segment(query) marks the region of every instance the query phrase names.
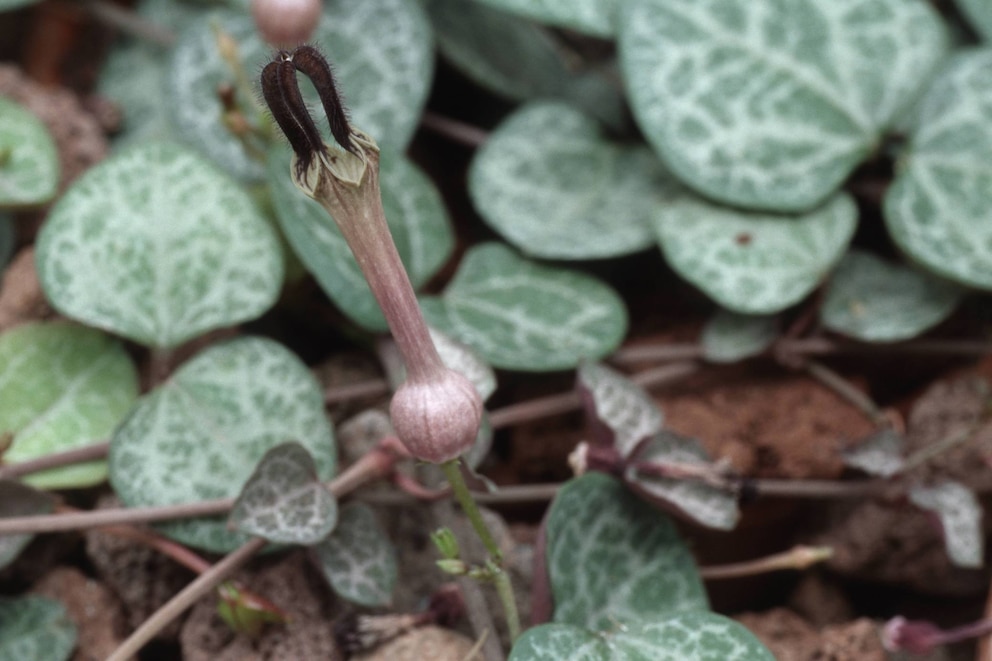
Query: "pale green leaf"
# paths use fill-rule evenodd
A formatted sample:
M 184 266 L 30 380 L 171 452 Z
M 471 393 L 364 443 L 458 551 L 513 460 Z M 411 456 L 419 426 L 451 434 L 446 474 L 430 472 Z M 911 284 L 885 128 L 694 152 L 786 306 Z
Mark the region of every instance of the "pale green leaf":
M 847 449 L 841 454 L 845 465 L 862 471 L 871 475 L 887 478 L 902 472 L 905 464 L 905 443 L 903 437 L 893 429 L 883 429 L 854 446 Z
M 229 517 L 231 527 L 247 534 L 262 537 L 274 543 L 312 545 L 327 537 L 337 522 L 337 504 L 335 498 L 324 486 L 318 477 L 316 465 L 308 450 L 298 442 L 288 442 L 268 450 L 247 482 L 235 502 Z
M 838 194 L 816 210 L 795 216 L 780 216 L 719 206 L 682 192 L 660 207 L 656 218 L 656 228 L 663 253 L 674 270 L 722 306 L 736 313 L 758 315 L 778 312 L 800 301 L 820 284 L 845 251 L 856 227 L 857 208 L 847 195 Z
M 584 359 L 594 360 L 610 353 L 620 344 L 627 330 L 627 315 L 623 302 L 611 288 L 592 277 L 575 271 L 545 266 L 525 259 L 502 244 L 486 243 L 474 247 L 467 252 L 453 280 L 439 299 L 426 299 L 421 302 L 430 323 L 473 348 L 494 367 L 527 371 L 547 371 L 575 367 Z
M 99 93 L 119 106 L 122 116 L 121 131 L 114 135 L 114 146 L 137 144 L 143 141 L 175 138 L 176 132 L 170 116 L 165 83 L 168 66 L 168 49 L 155 47 L 145 42 L 132 42 L 118 44 L 109 54 L 100 71 Z M 179 3 L 169 2 L 173 6 Z
M 962 53 L 952 59 L 924 98 L 908 150 L 902 157 L 902 167 L 886 195 L 884 211 L 887 225 L 893 240 L 911 259 L 940 275 L 968 286 L 992 291 L 992 48 Z
M 36 261 L 42 286 L 53 305 L 64 314 L 154 347 L 172 347 L 215 328 L 233 325 L 259 316 L 275 302 L 282 284 L 282 255 L 277 237 L 248 194 L 237 183 L 194 152 L 170 143 L 144 143 L 116 154 L 83 174 L 58 201 L 41 231 L 37 246 Z
M 620 0 L 476 0 L 496 8 L 521 15 L 546 24 L 563 27 L 594 36 L 608 38 L 615 34 L 615 17 Z
M 984 542 L 982 521 L 983 513 L 982 507 L 973 491 L 961 483 L 949 481 L 931 487 L 921 486 L 913 487 L 909 493 L 909 501 L 921 509 L 935 513 L 940 521 L 946 549 L 951 562 L 957 566 L 976 569 L 982 567 L 984 558 Z
M 334 221 L 323 207 L 296 188 L 290 176 L 290 151 L 276 148 L 269 155 L 268 179 L 280 224 L 294 250 L 330 298 L 352 319 L 369 330 L 385 330 L 387 326 L 381 311 L 351 251 Z M 398 251 L 414 287 L 419 287 L 428 281 L 447 260 L 453 248 L 454 239 L 444 202 L 429 178 L 404 157 L 385 152 L 381 155 L 380 182 L 384 212 Z
M 732 530 L 737 524 L 740 516 L 736 495 L 728 490 L 709 485 L 701 481 L 687 478 L 676 479 L 659 477 L 646 469 L 654 465 L 669 465 L 695 467 L 712 467 L 712 462 L 699 442 L 694 439 L 683 437 L 666 430 L 657 434 L 638 449 L 630 459 L 624 477 L 638 491 L 664 508 L 674 511 L 707 527 L 723 530 Z
M 628 456 L 640 442 L 661 431 L 663 424 L 663 414 L 658 405 L 645 390 L 623 375 L 599 363 L 585 363 L 579 367 L 577 375 L 577 386 L 587 413 L 594 421 L 598 439 L 610 444 L 624 457 Z
M 137 374 L 129 356 L 118 342 L 96 330 L 62 322 L 21 325 L 0 334 L 0 431 L 13 433 L 13 445 L 4 455 L 4 460 L 13 463 L 35 459 L 54 453 L 108 440 L 118 424 L 131 409 L 138 395 Z M 25 477 L 25 481 L 35 486 L 50 488 L 74 488 L 96 484 L 106 479 L 107 469 L 105 461 L 93 461 L 48 470 Z
M 583 259 L 613 257 L 645 249 L 653 243 L 652 220 L 661 190 L 675 186 L 650 150 L 642 146 L 625 146 L 607 140 L 593 120 L 566 104 L 554 102 L 534 102 L 517 111 L 502 123 L 474 157 L 469 172 L 469 191 L 473 201 L 485 221 L 523 252 L 538 257 L 561 259 Z
M 37 205 L 48 201 L 54 196 L 59 182 L 60 168 L 55 142 L 44 124 L 26 108 L 7 98 L 0 97 L 0 208 L 13 208 Z
M 869 253 L 852 249 L 840 262 L 829 284 L 821 311 L 822 322 L 828 329 L 859 340 L 877 342 L 890 342 L 908 339 L 916 336 L 944 320 L 955 310 L 963 292 L 960 287 L 907 267 L 891 264 Z
M 339 596 L 359 605 L 370 607 L 382 607 L 390 604 L 398 573 L 396 552 L 388 536 L 379 524 L 373 511 L 365 504 L 353 503 L 341 509 L 338 524 L 331 535 L 314 547 L 317 560 L 331 586 Z
M 55 497 L 46 492 L 40 491 L 15 480 L 0 480 L 0 518 L 40 515 L 53 513 L 56 502 Z M 34 534 L 15 534 L 0 536 L 0 570 L 13 562 L 24 548 L 33 538 Z
M 0 661 L 64 661 L 70 658 L 77 639 L 76 628 L 60 602 L 42 596 L 26 596 L 21 598 L 0 597 Z
M 0 12 L 9 11 L 30 5 L 38 2 L 41 0 L 0 0 Z
M 416 0 L 327 0 L 312 42 L 319 44 L 335 68 L 335 77 L 354 125 L 373 137 L 384 148 L 402 152 L 413 135 L 430 87 L 433 68 L 433 44 L 429 22 Z M 245 72 L 254 76 L 273 57 L 272 47 L 263 42 L 247 12 L 217 13 L 182 33 L 175 48 L 167 84 L 175 120 L 184 137 L 237 177 L 259 180 L 264 174 L 264 165 L 247 154 L 242 144 L 222 123 L 222 106 L 217 94 L 218 85 L 235 82 L 235 74 L 218 52 L 214 29 L 219 28 L 237 41 Z M 301 77 L 301 86 L 316 123 L 325 134 L 329 133 L 323 109 L 310 85 Z M 241 107 L 256 108 L 257 98 L 238 96 Z
M 621 61 L 635 116 L 649 141 L 676 175 L 711 198 L 751 208 L 790 211 L 806 210 L 828 198 L 860 162 L 877 147 L 883 130 L 918 94 L 945 53 L 945 33 L 939 16 L 925 0 L 793 0 L 789 2 L 758 2 L 751 0 L 630 0 L 620 5 L 619 34 Z
M 956 0 L 956 4 L 969 20 L 973 27 L 987 40 L 992 40 L 992 4 L 987 0 Z
M 702 331 L 701 344 L 705 360 L 716 363 L 732 363 L 761 354 L 772 345 L 778 336 L 779 318 L 774 315 L 743 315 L 720 308 L 707 322 Z
M 682 611 L 708 608 L 707 597 L 692 556 L 669 519 L 633 495 L 618 480 L 600 473 L 589 473 L 566 484 L 558 493 L 547 519 L 547 563 L 555 606 L 554 621 L 604 631 Z
M 574 625 L 550 623 L 528 629 L 514 644 L 508 661 L 561 661 L 566 659 L 570 661 L 611 661 L 611 650 L 604 636 Z
M 304 364 L 294 355 L 274 341 L 257 338 L 243 338 L 212 347 L 195 356 L 155 390 L 143 397 L 113 438 L 109 457 L 111 482 L 120 499 L 129 507 L 176 504 L 221 498 L 235 498 L 267 450 L 291 439 L 299 442 L 313 455 L 321 481 L 332 477 L 336 463 L 333 433 L 324 408 L 321 388 Z M 217 552 L 231 551 L 248 539 L 246 535 L 227 531 L 223 517 L 179 521 L 160 525 L 163 532 L 184 543 Z

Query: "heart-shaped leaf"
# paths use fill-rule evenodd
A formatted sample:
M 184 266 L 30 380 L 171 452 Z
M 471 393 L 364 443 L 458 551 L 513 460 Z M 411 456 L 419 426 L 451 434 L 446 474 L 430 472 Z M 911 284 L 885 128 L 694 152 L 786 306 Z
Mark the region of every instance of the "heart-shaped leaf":
M 64 661 L 70 657 L 75 644 L 77 635 L 76 628 L 60 602 L 36 595 L 18 598 L 0 597 L 0 661 Z
M 558 492 L 547 519 L 547 563 L 555 606 L 553 621 L 577 625 L 596 631 L 607 631 L 676 612 L 708 608 L 707 597 L 691 555 L 669 519 L 637 498 L 615 479 L 600 473 L 589 473 L 568 483 Z
M 584 359 L 594 360 L 612 352 L 623 339 L 627 328 L 627 315 L 623 302 L 612 289 L 590 276 L 574 271 L 544 266 L 524 259 L 507 247 L 496 243 L 486 243 L 474 247 L 467 252 L 454 278 L 440 298 L 422 300 L 423 307 L 430 323 L 473 348 L 494 367 L 526 371 L 548 371 L 575 367 Z
M 619 33 L 621 62 L 635 115 L 647 138 L 676 175 L 709 197 L 749 208 L 789 211 L 807 210 L 825 200 L 876 146 L 882 131 L 905 106 L 912 102 L 943 55 L 946 41 L 942 22 L 929 3 L 919 0 L 796 0 L 776 3 L 747 0 L 632 0 L 620 4 Z
M 742 314 L 760 315 L 778 312 L 800 301 L 816 287 L 844 253 L 856 227 L 857 208 L 847 195 L 835 195 L 825 205 L 805 214 L 793 216 L 778 216 L 723 207 L 684 193 L 669 200 L 656 215 L 656 227 L 663 253 L 674 270 L 724 307 Z
M 594 121 L 566 104 L 546 101 L 530 103 L 505 120 L 477 153 L 469 170 L 469 191 L 475 205 L 487 223 L 525 253 L 539 257 L 562 259 L 582 259 L 611 257 L 645 249 L 653 243 L 652 218 L 657 207 L 658 190 L 676 186 L 648 148 L 623 146 L 606 140 Z
M 960 9 L 966 16 L 979 33 L 987 40 L 992 39 L 992 5 L 986 0 L 956 0 L 956 3 Z
M 912 338 L 944 320 L 954 311 L 962 295 L 960 287 L 909 268 L 890 264 L 869 253 L 852 249 L 841 261 L 831 279 L 821 310 L 822 323 L 831 330 L 864 341 L 889 342 Z
M 16 237 L 15 229 L 12 218 L 8 213 L 0 213 L 0 268 L 5 267 L 14 252 Z
M 27 109 L 11 100 L 0 97 L 0 208 L 12 208 L 36 205 L 46 202 L 54 196 L 59 182 L 60 167 L 55 143 L 44 124 Z
M 919 486 L 911 489 L 909 495 L 910 502 L 922 509 L 935 513 L 940 521 L 946 549 L 951 562 L 958 566 L 968 568 L 981 568 L 984 557 L 984 544 L 982 528 L 983 510 L 973 491 L 959 482 L 948 481 L 931 487 Z
M 509 661 L 557 661 L 563 659 L 577 661 L 776 661 L 769 650 L 749 631 L 739 623 L 717 614 L 701 611 L 679 614 L 657 620 L 622 627 L 614 633 L 598 634 L 569 625 L 547 624 L 529 630 L 515 643 Z
M 715 363 L 732 363 L 761 354 L 773 344 L 778 336 L 779 318 L 774 315 L 743 315 L 720 308 L 707 322 L 703 329 L 701 337 L 703 356 L 707 361 Z
M 620 0 L 570 0 L 566 3 L 559 0 L 477 0 L 499 9 L 519 14 L 537 21 L 551 25 L 568 28 L 583 33 L 604 38 L 612 36 L 615 30 L 615 17 Z
M 869 437 L 855 446 L 847 449 L 841 454 L 845 465 L 865 472 L 871 475 L 887 478 L 897 474 L 903 470 L 905 462 L 905 442 L 901 435 L 890 429 L 883 429 Z
M 138 394 L 137 374 L 129 356 L 119 343 L 99 331 L 67 323 L 34 323 L 16 327 L 0 335 L 0 413 L 0 432 L 13 433 L 13 445 L 4 455 L 5 462 L 20 462 L 109 439 L 114 429 L 131 409 Z M 93 461 L 52 469 L 27 476 L 25 481 L 35 486 L 49 488 L 73 488 L 97 484 L 107 477 L 106 461 Z
M 312 545 L 324 539 L 334 527 L 337 519 L 337 504 L 335 498 L 320 481 L 313 458 L 304 446 L 294 441 L 276 446 L 265 454 L 239 495 L 229 516 L 230 527 L 251 535 L 262 537 L 274 543 Z
M 18 481 L 10 480 L 0 480 L 0 518 L 49 514 L 54 511 L 56 501 L 53 496 L 45 492 L 37 490 Z M 0 569 L 10 564 L 33 538 L 33 534 L 15 534 L 0 536 Z
M 176 131 L 171 119 L 165 84 L 168 67 L 168 51 L 162 48 L 156 48 L 144 42 L 125 42 L 112 49 L 100 71 L 99 88 L 100 94 L 116 103 L 122 114 L 122 130 L 113 137 L 115 146 L 138 144 L 144 141 L 174 139 Z M 179 7 L 185 4 L 170 2 L 170 6 Z M 140 77 L 134 74 L 140 70 Z
M 887 226 L 894 241 L 909 257 L 937 274 L 969 286 L 992 290 L 992 167 L 992 52 L 991 48 L 962 53 L 951 59 L 923 100 L 908 151 L 902 157 L 902 168 L 886 196 L 884 210 Z
M 413 135 L 431 83 L 433 64 L 433 46 L 429 21 L 415 0 L 329 0 L 322 3 L 322 16 L 311 40 L 321 45 L 335 68 L 335 79 L 350 110 L 352 122 L 384 147 L 401 153 Z M 217 93 L 218 85 L 234 83 L 237 76 L 218 51 L 216 29 L 228 34 L 237 43 L 244 70 L 254 76 L 272 57 L 272 48 L 262 41 L 251 18 L 243 12 L 220 12 L 184 31 L 175 47 L 168 82 L 173 115 L 183 135 L 233 175 L 255 180 L 264 177 L 264 165 L 248 155 L 239 139 L 222 124 L 223 109 Z M 327 131 L 325 115 L 310 85 L 302 85 L 316 124 Z M 253 109 L 262 118 L 257 99 L 238 96 L 239 107 Z
M 184 365 L 163 385 L 142 398 L 113 438 L 110 453 L 110 478 L 115 491 L 125 504 L 132 507 L 186 503 L 219 498 L 235 498 L 266 452 L 290 438 L 300 442 L 315 458 L 319 479 L 328 480 L 335 471 L 334 437 L 324 410 L 321 388 L 304 364 L 284 347 L 272 341 L 258 338 L 243 338 L 209 348 Z M 227 531 L 223 517 L 164 523 L 161 530 L 179 541 L 215 552 L 228 552 L 246 541 L 247 535 Z
M 281 147 L 270 152 L 268 176 L 280 225 L 295 251 L 329 297 L 352 319 L 367 329 L 381 331 L 387 328 L 383 315 L 351 251 L 333 220 L 319 204 L 301 193 L 292 182 L 289 171 L 290 152 Z M 393 239 L 414 287 L 425 284 L 447 260 L 453 248 L 453 236 L 443 200 L 429 178 L 406 159 L 398 155 L 383 152 L 380 167 L 380 180 L 383 206 Z
M 368 506 L 354 502 L 342 508 L 337 526 L 332 534 L 314 548 L 318 563 L 335 592 L 348 601 L 367 607 L 382 607 L 390 604 L 398 573 L 396 553 L 391 541 L 378 522 L 374 513 Z
M 577 373 L 577 385 L 588 417 L 593 422 L 596 438 L 604 444 L 611 445 L 624 457 L 628 456 L 641 441 L 661 431 L 663 424 L 663 414 L 658 405 L 645 390 L 623 375 L 598 363 L 583 363 Z
M 282 283 L 282 255 L 277 237 L 248 194 L 234 181 L 190 150 L 168 143 L 144 143 L 112 156 L 80 177 L 56 204 L 41 231 L 37 246 L 36 261 L 42 286 L 53 305 L 64 314 L 154 347 L 172 347 L 208 331 L 257 317 L 274 303 Z
M 650 500 L 657 502 L 662 508 L 672 510 L 707 527 L 723 530 L 732 530 L 740 518 L 736 494 L 696 479 L 661 477 L 650 470 L 653 466 L 663 467 L 667 465 L 694 467 L 712 466 L 712 462 L 699 442 L 694 439 L 683 437 L 669 431 L 662 431 L 640 446 L 630 459 L 624 477 L 632 487 Z

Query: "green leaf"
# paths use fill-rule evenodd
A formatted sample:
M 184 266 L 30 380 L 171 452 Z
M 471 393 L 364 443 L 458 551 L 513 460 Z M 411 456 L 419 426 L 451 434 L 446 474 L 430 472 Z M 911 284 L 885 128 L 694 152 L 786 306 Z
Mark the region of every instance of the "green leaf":
M 337 518 L 337 504 L 335 498 L 320 481 L 313 458 L 305 447 L 294 441 L 273 447 L 264 455 L 235 502 L 229 517 L 230 527 L 251 535 L 262 537 L 274 543 L 312 545 L 327 537 L 335 525 Z
M 961 567 L 977 569 L 982 567 L 984 556 L 984 545 L 982 521 L 983 513 L 982 507 L 972 490 L 959 482 L 947 481 L 931 487 L 918 486 L 911 489 L 909 493 L 910 502 L 922 509 L 936 514 L 939 518 L 948 555 L 952 563 Z
M 681 194 L 670 200 L 656 215 L 656 227 L 662 250 L 672 268 L 722 306 L 736 313 L 758 315 L 778 312 L 798 302 L 815 289 L 843 254 L 855 230 L 857 210 L 852 200 L 846 195 L 836 195 L 821 207 L 798 216 L 779 216 L 718 206 L 687 194 Z
M 992 40 L 992 5 L 986 0 L 955 0 L 958 7 L 985 40 Z
M 459 372 L 471 382 L 479 394 L 482 401 L 486 401 L 495 391 L 497 386 L 496 377 L 492 368 L 473 350 L 465 344 L 434 328 L 429 328 L 431 338 L 444 365 Z
M 606 38 L 611 37 L 615 30 L 615 17 L 620 0 L 570 0 L 566 3 L 559 0 L 477 0 L 493 7 L 509 12 L 516 13 L 542 23 L 567 28 L 590 35 Z
M 168 51 L 140 41 L 122 43 L 111 50 L 100 72 L 99 93 L 118 105 L 122 114 L 122 131 L 114 135 L 114 146 L 138 144 L 144 141 L 153 140 L 173 139 L 176 133 L 169 111 L 169 102 L 165 88 L 165 83 L 168 67 Z M 176 7 L 179 3 L 169 2 L 170 6 Z M 134 75 L 139 70 L 141 75 Z
M 578 368 L 577 385 L 589 418 L 595 421 L 596 436 L 612 446 L 624 457 L 628 456 L 640 442 L 661 431 L 663 424 L 663 414 L 658 405 L 645 390 L 623 375 L 601 364 L 595 363 L 585 363 Z
M 15 228 L 12 217 L 6 213 L 0 213 L 0 269 L 5 266 L 13 255 L 16 242 L 16 235 Z
M 388 329 L 384 317 L 351 251 L 334 221 L 323 207 L 299 191 L 290 178 L 290 151 L 283 147 L 270 152 L 268 174 L 273 200 L 282 229 L 296 253 L 336 305 L 352 319 L 367 329 L 379 331 Z M 380 179 L 383 205 L 390 231 L 414 287 L 424 285 L 447 260 L 453 248 L 453 234 L 443 200 L 429 178 L 404 157 L 386 152 L 381 154 Z
M 40 491 L 15 480 L 0 480 L 0 519 L 4 518 L 48 514 L 53 513 L 56 503 L 55 498 L 46 492 Z M 15 534 L 0 536 L 0 570 L 13 562 L 24 548 L 33 538 L 34 534 Z
M 807 210 L 825 200 L 878 144 L 883 130 L 916 96 L 944 54 L 946 41 L 942 20 L 924 0 L 794 0 L 790 2 L 755 2 L 751 0 L 632 0 L 620 4 L 619 35 L 621 62 L 634 113 L 647 138 L 676 175 L 710 198 L 750 208 L 789 211 Z
M 891 477 L 903 471 L 905 464 L 905 442 L 901 435 L 892 429 L 883 429 L 854 446 L 847 449 L 841 454 L 845 465 L 862 471 L 871 475 L 886 478 Z
M 356 604 L 369 607 L 382 607 L 390 604 L 398 573 L 396 552 L 388 536 L 379 524 L 373 511 L 365 504 L 353 503 L 342 508 L 337 526 L 331 535 L 314 547 L 317 560 L 331 586 L 338 595 Z
M 154 347 L 172 347 L 211 330 L 256 318 L 276 301 L 282 282 L 282 255 L 277 237 L 248 194 L 235 181 L 188 149 L 167 143 L 144 143 L 116 154 L 83 174 L 58 201 L 41 231 L 37 247 L 36 261 L 42 286 L 53 305 L 64 314 Z
M 637 498 L 614 478 L 598 473 L 589 473 L 566 484 L 553 502 L 547 521 L 547 563 L 555 606 L 554 621 L 605 631 L 675 612 L 708 608 L 707 597 L 692 557 L 669 519 Z
M 13 433 L 13 445 L 4 455 L 5 462 L 21 462 L 109 439 L 114 429 L 131 409 L 138 395 L 137 374 L 129 356 L 119 343 L 99 331 L 67 323 L 34 323 L 16 327 L 0 335 L 0 406 L 0 431 Z M 106 461 L 93 461 L 48 470 L 25 477 L 24 481 L 35 486 L 49 488 L 71 488 L 94 485 L 103 481 L 107 474 Z
M 627 330 L 627 315 L 623 302 L 613 290 L 593 277 L 574 271 L 545 266 L 524 259 L 507 247 L 496 243 L 486 243 L 474 247 L 467 252 L 454 278 L 440 298 L 423 300 L 422 305 L 430 323 L 473 348 L 494 367 L 527 371 L 546 371 L 576 367 L 583 359 L 595 360 L 612 352 L 622 340 Z
M 852 249 L 840 262 L 829 284 L 821 311 L 822 322 L 828 329 L 862 341 L 891 342 L 912 338 L 941 322 L 953 313 L 963 293 L 960 287 L 906 267 L 891 264 L 869 253 Z
M 323 3 L 323 14 L 311 41 L 320 44 L 335 68 L 335 78 L 350 111 L 353 124 L 373 137 L 383 147 L 402 153 L 414 133 L 431 84 L 433 64 L 433 47 L 429 21 L 415 0 L 365 0 L 359 3 L 347 0 L 329 0 Z M 216 45 L 215 26 L 231 36 L 238 44 L 244 70 L 254 76 L 272 57 L 272 48 L 262 41 L 251 18 L 244 11 L 218 13 L 183 32 L 174 50 L 168 85 L 174 118 L 184 137 L 238 178 L 261 179 L 265 167 L 246 153 L 240 140 L 222 125 L 222 107 L 216 91 L 219 84 L 234 83 L 235 75 L 219 53 Z M 301 85 L 316 124 L 326 133 L 327 123 L 321 105 L 309 84 Z M 238 97 L 240 107 L 257 108 L 257 99 Z
M 0 661 L 64 661 L 70 657 L 76 642 L 77 635 L 76 628 L 60 602 L 36 595 L 17 598 L 0 597 Z
M 321 388 L 304 364 L 288 350 L 273 341 L 257 338 L 242 338 L 207 349 L 179 368 L 167 382 L 143 397 L 113 438 L 109 457 L 111 485 L 123 502 L 130 507 L 176 504 L 235 497 L 267 451 L 291 438 L 299 442 L 315 457 L 319 479 L 328 480 L 335 471 L 334 435 L 324 411 Z M 217 552 L 227 552 L 241 545 L 248 536 L 227 531 L 223 517 L 178 521 L 160 526 L 165 533 L 183 543 Z
M 773 344 L 778 337 L 779 318 L 774 315 L 743 315 L 720 308 L 707 322 L 702 331 L 701 342 L 704 360 L 715 363 L 732 363 L 761 354 Z
M 652 218 L 657 206 L 658 190 L 675 186 L 648 148 L 623 146 L 606 140 L 595 122 L 571 106 L 555 102 L 535 102 L 524 107 L 505 120 L 476 154 L 469 171 L 469 191 L 474 204 L 487 223 L 525 253 L 538 257 L 562 259 L 582 259 L 612 257 L 645 249 L 653 243 Z
M 923 99 L 907 152 L 902 157 L 902 166 L 885 199 L 884 212 L 887 226 L 894 241 L 909 257 L 937 274 L 968 286 L 992 291 L 992 164 L 992 48 L 966 52 L 953 58 Z
M 0 0 L 0 12 L 9 11 L 37 3 L 40 0 Z
M 423 0 L 433 24 L 440 53 L 456 68 L 477 84 L 496 94 L 515 100 L 554 98 L 565 100 L 611 126 L 623 126 L 628 120 L 620 90 L 596 71 L 574 72 L 574 63 L 568 63 L 563 55 L 565 50 L 546 30 L 519 16 L 495 9 L 480 3 L 461 0 Z
M 0 208 L 12 208 L 37 205 L 49 201 L 55 194 L 59 182 L 60 168 L 56 146 L 47 128 L 37 117 L 24 107 L 11 100 L 0 97 Z
M 529 630 L 515 643 L 509 661 L 557 661 L 561 659 L 572 661 L 775 661 L 768 649 L 745 627 L 728 618 L 710 612 L 691 612 L 621 628 L 614 634 L 597 634 L 570 625 L 546 624 Z
M 624 477 L 635 489 L 665 509 L 673 510 L 687 518 L 708 527 L 723 530 L 730 530 L 737 526 L 740 515 L 735 494 L 700 481 L 686 478 L 680 479 L 662 478 L 644 469 L 653 465 L 671 464 L 694 467 L 712 467 L 712 462 L 699 442 L 694 439 L 683 437 L 666 430 L 657 434 L 638 449 L 630 459 Z

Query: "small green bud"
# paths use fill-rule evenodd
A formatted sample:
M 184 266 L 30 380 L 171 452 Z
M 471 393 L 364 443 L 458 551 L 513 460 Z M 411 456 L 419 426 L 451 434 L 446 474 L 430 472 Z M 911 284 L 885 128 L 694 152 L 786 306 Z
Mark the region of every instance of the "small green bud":
M 444 572 L 448 574 L 458 576 L 465 575 L 468 571 L 468 567 L 463 561 L 455 559 L 446 559 L 436 561 L 437 566 Z
M 452 531 L 448 528 L 440 528 L 431 534 L 431 538 L 441 555 L 446 559 L 456 559 L 460 556 L 460 551 L 458 543 Z

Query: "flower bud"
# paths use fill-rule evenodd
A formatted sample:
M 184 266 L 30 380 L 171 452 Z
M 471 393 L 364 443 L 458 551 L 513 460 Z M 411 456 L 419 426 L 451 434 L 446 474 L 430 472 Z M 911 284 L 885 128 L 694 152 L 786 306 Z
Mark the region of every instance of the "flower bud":
M 456 458 L 470 449 L 474 444 L 481 422 L 482 402 L 475 388 L 469 380 L 454 370 L 443 368 L 428 378 L 408 379 L 395 393 L 390 406 L 390 414 L 396 434 L 415 458 L 435 463 L 442 463 Z
M 319 22 L 322 6 L 321 0 L 251 0 L 251 12 L 261 36 L 269 44 L 276 47 L 290 47 L 298 45 L 308 40 Z

